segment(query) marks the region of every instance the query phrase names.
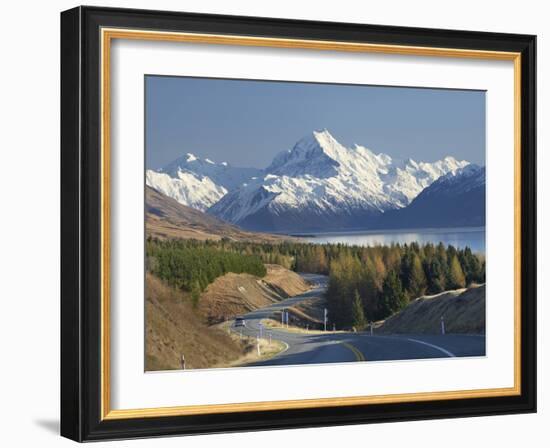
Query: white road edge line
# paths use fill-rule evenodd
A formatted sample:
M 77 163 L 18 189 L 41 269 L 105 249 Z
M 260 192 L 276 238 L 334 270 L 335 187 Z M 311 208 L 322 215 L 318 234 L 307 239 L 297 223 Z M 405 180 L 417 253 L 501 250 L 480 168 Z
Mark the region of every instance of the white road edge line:
M 450 357 L 456 357 L 456 355 L 449 351 L 443 348 L 436 345 L 419 340 L 410 338 L 407 338 L 407 340 L 421 344 L 425 345 L 440 351 Z
M 281 351 L 275 355 L 271 358 L 269 359 L 274 359 L 286 352 L 289 348 L 289 344 L 284 341 L 280 340 L 277 339 L 277 340 L 285 345 L 285 348 Z

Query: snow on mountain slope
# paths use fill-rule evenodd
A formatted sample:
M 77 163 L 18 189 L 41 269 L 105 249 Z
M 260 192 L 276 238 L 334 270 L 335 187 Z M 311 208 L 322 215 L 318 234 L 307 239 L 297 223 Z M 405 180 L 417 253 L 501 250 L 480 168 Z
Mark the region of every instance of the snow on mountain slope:
M 253 177 L 262 175 L 263 171 L 255 168 L 248 168 L 234 167 L 225 162 L 217 164 L 209 159 L 201 159 L 190 153 L 187 154 L 175 160 L 160 170 L 162 172 L 173 178 L 181 178 L 180 173 L 190 173 L 201 176 L 206 176 L 213 182 L 229 191 L 239 187 Z
M 177 178 L 174 178 L 165 173 L 161 173 L 151 170 L 147 170 L 146 175 L 146 184 L 151 187 L 169 197 L 174 199 L 180 203 L 199 210 L 204 211 L 217 202 L 227 193 L 227 190 L 223 187 L 214 183 L 209 177 L 197 175 L 189 172 L 180 171 Z
M 432 163 L 394 160 L 386 154 L 377 154 L 359 144 L 349 149 L 341 144 L 326 130 L 315 132 L 299 141 L 292 149 L 278 154 L 266 170 L 268 174 L 253 180 L 226 195 L 207 211 L 225 220 L 255 230 L 285 231 L 312 230 L 327 230 L 331 228 L 367 228 L 370 218 L 388 210 L 405 207 L 425 188 L 441 176 L 468 165 L 468 161 L 458 161 L 451 157 Z
M 485 226 L 485 206 L 486 202 L 485 187 L 486 178 L 485 167 L 479 167 L 473 163 L 463 168 L 448 173 L 435 181 L 425 189 L 406 207 L 401 209 L 388 211 L 375 220 L 372 227 L 379 228 L 400 228 L 480 226 Z
M 475 164 L 470 164 L 461 169 L 447 173 L 446 175 L 442 176 L 430 185 L 430 187 L 423 191 L 419 197 L 428 197 L 437 194 L 447 194 L 451 192 L 454 194 L 461 194 L 481 187 L 485 189 L 486 177 L 486 172 L 485 167 L 481 167 Z

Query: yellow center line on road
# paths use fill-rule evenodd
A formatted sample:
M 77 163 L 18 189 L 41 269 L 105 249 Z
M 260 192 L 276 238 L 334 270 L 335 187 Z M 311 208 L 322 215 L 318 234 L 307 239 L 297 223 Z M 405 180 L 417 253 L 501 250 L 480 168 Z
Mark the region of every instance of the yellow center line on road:
M 345 342 L 341 342 L 341 344 L 353 352 L 356 357 L 357 361 L 366 361 L 366 359 L 362 352 L 356 348 L 356 347 L 349 343 Z

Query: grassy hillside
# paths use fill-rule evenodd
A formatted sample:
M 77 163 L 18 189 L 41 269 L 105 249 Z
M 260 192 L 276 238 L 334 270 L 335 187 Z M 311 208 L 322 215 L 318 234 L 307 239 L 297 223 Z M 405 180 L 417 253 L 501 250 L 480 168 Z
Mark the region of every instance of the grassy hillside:
M 150 273 L 146 273 L 146 371 L 181 369 L 181 354 L 185 355 L 187 369 L 191 369 L 227 366 L 256 360 L 255 342 L 245 338 L 241 340 L 215 324 L 275 302 L 291 295 L 306 291 L 310 287 L 300 276 L 279 266 L 266 265 L 267 274 L 263 279 L 247 274 L 228 273 L 214 281 L 201 296 L 196 307 L 191 293 L 172 287 Z M 282 347 L 263 347 L 262 356 L 278 351 Z
M 206 326 L 192 306 L 190 298 L 180 290 L 173 289 L 151 274 L 146 274 L 146 326 L 145 330 L 146 344 L 146 370 L 158 370 L 181 369 L 180 363 L 181 355 L 185 354 L 186 368 L 204 368 L 223 363 L 228 363 L 242 355 L 246 348 L 229 336 L 226 332 Z
M 459 290 L 445 292 L 432 296 L 423 296 L 413 301 L 402 310 L 389 318 L 378 328 L 376 332 L 387 333 L 411 333 L 438 334 L 441 330 L 441 317 L 444 316 L 446 333 L 458 333 L 481 334 L 485 333 L 485 285 L 481 285 Z

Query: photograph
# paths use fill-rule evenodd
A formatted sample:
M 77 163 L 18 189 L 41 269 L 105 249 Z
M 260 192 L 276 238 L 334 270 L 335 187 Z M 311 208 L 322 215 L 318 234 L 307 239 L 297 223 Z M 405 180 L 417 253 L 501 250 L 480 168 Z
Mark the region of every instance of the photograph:
M 145 174 L 144 212 L 145 220 L 145 371 L 289 366 L 355 362 L 389 362 L 486 356 L 486 254 L 486 91 L 454 89 L 149 75 L 144 76 Z

